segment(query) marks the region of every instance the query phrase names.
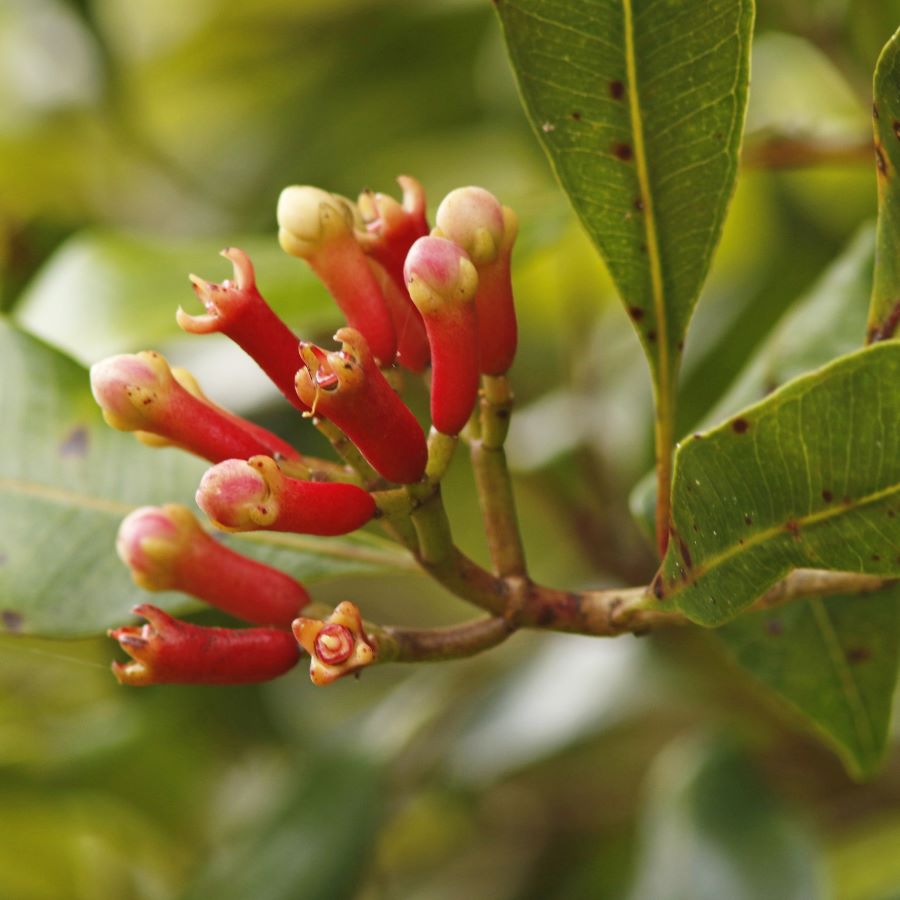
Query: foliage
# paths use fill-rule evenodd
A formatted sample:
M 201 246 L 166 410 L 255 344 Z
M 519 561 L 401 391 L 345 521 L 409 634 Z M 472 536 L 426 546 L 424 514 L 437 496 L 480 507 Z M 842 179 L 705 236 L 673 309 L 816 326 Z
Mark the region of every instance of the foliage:
M 263 5 L 23 1 L 0 13 L 0 42 L 8 49 L 0 92 L 0 229 L 4 318 L 0 330 L 0 722 L 0 780 L 8 795 L 0 854 L 0 895 L 27 898 L 105 897 L 656 897 L 785 896 L 885 900 L 900 879 L 883 847 L 897 834 L 897 758 L 889 719 L 900 657 L 899 576 L 897 248 L 897 38 L 898 4 L 771 2 L 713 2 L 521 0 L 431 6 L 393 1 Z M 520 214 L 514 276 L 521 334 L 508 452 L 530 576 L 572 593 L 604 584 L 653 585 L 634 594 L 635 615 L 676 618 L 718 628 L 661 628 L 645 641 L 523 633 L 490 653 L 433 668 L 382 666 L 318 692 L 296 673 L 267 686 L 120 691 L 106 673 L 111 648 L 100 636 L 142 598 L 112 551 L 118 520 L 135 505 L 190 500 L 203 466 L 172 449 L 152 451 L 105 427 L 90 395 L 86 367 L 108 353 L 158 348 L 199 373 L 212 396 L 316 455 L 328 448 L 223 341 L 184 341 L 172 320 L 192 270 L 212 277 L 219 245 L 237 243 L 252 253 L 264 295 L 296 331 L 322 339 L 341 321 L 322 286 L 276 248 L 271 210 L 284 183 L 318 183 L 347 194 L 367 184 L 385 191 L 398 171 L 419 175 L 432 202 L 456 184 L 485 184 Z M 457 625 L 460 604 L 422 575 L 410 557 L 374 528 L 338 539 L 261 533 L 228 537 L 228 544 L 304 580 L 322 603 L 354 598 L 371 620 Z M 457 458 L 441 488 L 461 550 L 485 566 L 476 493 Z M 781 603 L 777 587 L 797 567 L 856 573 L 867 591 L 834 590 Z M 226 620 L 171 592 L 159 604 L 214 625 Z M 535 134 L 605 268 L 601 269 L 536 148 Z M 854 786 L 817 738 L 822 736 L 854 778 L 878 778 L 870 787 Z M 874 70 L 876 165 L 871 164 L 869 84 Z M 503 40 L 534 135 L 519 111 Z M 425 395 L 411 385 L 411 405 L 425 419 Z M 754 70 L 742 146 L 754 27 Z M 656 548 L 639 535 L 655 519 Z

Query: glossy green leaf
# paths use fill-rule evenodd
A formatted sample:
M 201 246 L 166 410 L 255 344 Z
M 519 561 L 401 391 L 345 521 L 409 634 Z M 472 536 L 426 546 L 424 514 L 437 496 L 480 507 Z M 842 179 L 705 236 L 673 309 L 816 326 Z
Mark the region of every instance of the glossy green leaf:
M 894 586 L 869 595 L 837 596 L 786 605 L 778 609 L 750 612 L 716 631 L 739 663 L 811 722 L 838 751 L 853 774 L 862 777 L 873 774 L 882 759 L 889 734 L 890 717 L 900 655 L 900 587 Z
M 776 897 L 780 900 L 812 900 L 823 896 L 811 840 L 780 806 L 772 791 L 736 748 L 710 740 L 684 740 L 665 750 L 651 772 L 647 804 L 642 820 L 636 882 L 629 900 L 752 900 Z
M 221 242 L 191 240 L 165 241 L 109 231 L 82 232 L 62 245 L 25 292 L 17 308 L 16 318 L 28 331 L 62 349 L 83 363 L 92 363 L 110 354 L 148 349 L 183 334 L 175 322 L 175 312 L 180 304 L 191 313 L 202 311 L 187 279 L 190 272 L 216 282 L 231 276 L 231 264 L 219 257 Z M 307 265 L 281 252 L 274 234 L 268 236 L 239 239 L 232 242 L 246 251 L 254 264 L 260 289 L 271 305 L 289 324 L 311 330 L 339 323 L 339 312 Z
M 132 605 L 152 596 L 138 590 L 113 551 L 119 521 L 135 506 L 175 501 L 189 504 L 205 463 L 172 449 L 153 450 L 106 426 L 90 393 L 87 372 L 79 365 L 0 319 L 0 458 L 0 628 L 13 632 L 66 637 L 94 634 L 123 621 Z M 229 539 L 237 549 L 280 566 L 303 580 L 356 572 L 408 566 L 405 556 L 388 543 L 368 534 L 325 540 L 296 535 L 260 534 Z M 152 595 L 154 603 L 170 609 L 185 606 L 186 597 L 169 593 Z
M 751 0 L 712 0 L 706 3 L 618 0 L 571 4 L 560 0 L 500 0 L 496 4 L 525 105 L 539 137 L 582 222 L 600 250 L 640 336 L 657 379 L 670 387 L 687 326 L 709 266 L 735 182 L 747 93 L 753 8 Z
M 711 432 L 695 434 L 677 452 L 673 490 L 673 533 L 662 569 L 662 591 L 691 619 L 703 625 L 717 625 L 732 617 L 795 567 L 806 567 L 894 576 L 900 573 L 900 347 L 892 342 L 867 348 L 795 380 Z
M 900 332 L 900 188 L 897 183 L 900 176 L 900 30 L 885 45 L 877 63 L 874 80 L 874 107 L 875 151 L 879 210 L 876 261 L 872 299 L 869 315 L 867 337 L 870 342 L 892 338 Z

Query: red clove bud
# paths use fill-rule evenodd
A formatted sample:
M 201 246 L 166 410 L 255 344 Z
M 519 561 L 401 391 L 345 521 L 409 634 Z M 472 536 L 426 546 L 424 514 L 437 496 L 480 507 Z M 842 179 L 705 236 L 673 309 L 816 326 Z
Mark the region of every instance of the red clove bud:
M 302 400 L 310 406 L 314 413 L 322 415 L 339 427 L 356 446 L 369 463 L 387 480 L 399 483 L 411 483 L 419 480 L 424 472 L 427 459 L 427 446 L 421 426 L 382 374 L 362 334 L 351 328 L 341 328 L 334 337 L 343 343 L 340 351 L 328 353 L 313 344 L 302 342 L 300 346 L 303 366 L 297 373 L 296 388 Z
M 260 454 L 279 454 L 295 458 L 299 455 L 281 440 L 257 426 L 247 429 L 242 420 L 189 392 L 177 379 L 163 356 L 153 350 L 140 353 L 110 357 L 92 366 L 90 373 L 92 391 L 108 425 L 121 431 L 136 431 L 144 442 L 172 444 L 213 462 L 228 458 L 245 458 Z
M 416 179 L 409 176 L 398 176 L 397 181 L 402 191 L 402 204 L 389 195 L 367 191 L 359 195 L 358 208 L 365 223 L 365 232 L 356 236 L 366 252 L 375 259 L 402 284 L 403 265 L 409 249 L 418 238 L 429 234 L 425 210 L 425 195 L 423 187 Z
M 508 370 L 514 359 L 517 343 L 517 327 L 512 290 L 510 261 L 512 249 L 518 230 L 517 217 L 509 207 L 502 206 L 492 194 L 480 187 L 465 187 L 454 190 L 444 198 L 437 211 L 434 235 L 445 237 L 464 249 L 478 271 L 478 288 L 476 296 L 478 319 L 480 371 L 489 375 L 502 375 Z
M 287 627 L 309 601 L 309 596 L 301 584 L 279 570 L 236 553 L 208 534 L 190 510 L 178 504 L 168 504 L 162 507 L 142 507 L 129 514 L 120 525 L 116 545 L 119 556 L 129 569 L 136 584 L 149 591 L 177 590 L 189 594 L 236 617 L 255 624 Z
M 324 620 L 300 617 L 293 624 L 293 630 L 296 640 L 310 656 L 310 678 L 315 685 L 329 684 L 341 677 L 373 663 L 376 658 L 376 649 L 365 633 L 359 609 L 352 602 L 344 601 Z
M 272 680 L 293 668 L 301 655 L 291 632 L 270 628 L 232 629 L 199 626 L 178 620 L 152 605 L 142 604 L 135 607 L 132 612 L 148 620 L 143 626 L 129 626 L 113 629 L 108 632 L 133 659 L 128 663 L 114 662 L 111 669 L 120 683 L 132 686 L 173 683 L 192 684 L 244 684 Z
M 285 476 L 273 459 L 265 456 L 255 456 L 246 461 L 235 459 L 224 461 L 211 468 L 204 474 L 196 494 L 196 502 L 218 528 L 233 531 L 268 530 L 327 536 L 346 534 L 363 526 L 375 514 L 376 506 L 370 494 L 353 484 L 305 481 Z
M 445 238 L 428 236 L 418 239 L 409 252 L 404 271 L 409 293 L 424 318 L 431 349 L 432 361 L 431 416 L 434 427 L 443 434 L 456 435 L 465 426 L 477 399 L 479 379 L 477 317 L 474 299 L 478 284 L 478 273 L 464 250 Z
M 234 271 L 234 281 L 227 280 L 219 284 L 208 282 L 194 275 L 190 276 L 194 291 L 206 309 L 206 314 L 197 316 L 189 315 L 180 306 L 176 313 L 176 319 L 180 327 L 190 333 L 200 334 L 222 332 L 240 346 L 262 369 L 294 407 L 303 408 L 293 390 L 293 380 L 296 369 L 297 338 L 268 305 L 256 287 L 254 270 L 248 256 L 238 248 L 227 248 L 220 254 L 232 262 Z
M 278 201 L 277 216 L 279 227 L 279 241 L 285 252 L 307 261 L 329 291 L 346 318 L 349 325 L 363 333 L 380 365 L 388 366 L 393 363 L 396 352 L 396 335 L 390 311 L 367 259 L 355 236 L 354 214 L 349 201 L 313 187 L 293 186 L 283 190 Z

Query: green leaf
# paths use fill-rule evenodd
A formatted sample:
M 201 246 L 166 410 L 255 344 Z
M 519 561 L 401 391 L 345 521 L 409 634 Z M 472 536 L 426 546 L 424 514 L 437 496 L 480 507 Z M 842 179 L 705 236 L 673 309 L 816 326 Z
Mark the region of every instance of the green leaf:
M 888 343 L 866 348 L 792 382 L 711 432 L 695 434 L 677 452 L 673 490 L 673 534 L 662 570 L 662 590 L 689 618 L 703 625 L 717 625 L 732 617 L 793 568 L 805 567 L 892 576 L 900 573 L 900 344 Z
M 838 596 L 791 604 L 772 610 L 755 611 L 742 616 L 716 631 L 738 662 L 803 716 L 835 747 L 854 776 L 871 776 L 881 762 L 889 735 L 890 718 L 900 656 L 900 587 L 894 586 L 868 595 Z
M 111 231 L 82 232 L 63 244 L 25 292 L 17 308 L 17 320 L 33 334 L 62 349 L 81 362 L 90 364 L 110 354 L 147 349 L 184 334 L 175 323 L 175 312 L 180 304 L 191 313 L 201 311 L 187 278 L 191 272 L 216 282 L 231 276 L 231 264 L 218 256 L 223 244 L 210 241 L 172 241 L 133 236 Z M 232 242 L 248 253 L 255 266 L 259 288 L 272 306 L 289 324 L 302 324 L 306 330 L 333 326 L 339 319 L 337 308 L 306 265 L 280 251 L 274 235 L 266 237 L 250 237 Z
M 77 363 L 0 320 L 0 469 L 0 629 L 37 635 L 71 637 L 98 633 L 123 621 L 132 605 L 151 596 L 137 590 L 113 549 L 119 521 L 135 506 L 175 501 L 189 504 L 205 463 L 173 449 L 153 450 L 106 426 L 90 392 L 87 372 Z M 365 533 L 337 540 L 293 535 L 259 534 L 229 539 L 236 549 L 279 566 L 304 581 L 351 572 L 408 567 L 407 558 L 387 542 Z M 168 593 L 153 595 L 153 602 L 168 609 L 186 607 L 185 596 Z
M 637 878 L 629 897 L 633 900 L 758 900 L 765 897 L 783 900 L 809 900 L 823 896 L 811 840 L 779 806 L 776 798 L 739 751 L 721 742 L 684 740 L 665 750 L 651 772 L 649 796 L 642 822 Z
M 885 45 L 877 63 L 874 78 L 874 114 L 875 148 L 879 211 L 875 273 L 867 335 L 869 342 L 888 339 L 896 335 L 900 326 L 900 189 L 897 182 L 900 177 L 900 30 Z
M 662 0 L 638 4 L 630 0 L 606 0 L 575 4 L 554 0 L 500 0 L 496 3 L 527 112 L 564 188 L 602 256 L 637 329 L 663 394 L 670 391 L 688 322 L 708 270 L 735 182 L 747 94 L 753 7 L 751 0 L 712 0 L 703 4 Z

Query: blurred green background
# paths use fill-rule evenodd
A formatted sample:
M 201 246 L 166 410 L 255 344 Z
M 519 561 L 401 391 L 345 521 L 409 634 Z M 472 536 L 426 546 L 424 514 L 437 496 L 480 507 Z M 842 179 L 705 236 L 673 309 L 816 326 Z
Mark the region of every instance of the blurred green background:
M 245 900 L 627 898 L 631 900 L 889 900 L 900 895 L 900 753 L 868 785 L 853 784 L 831 752 L 736 668 L 709 635 L 685 629 L 613 641 L 524 633 L 482 658 L 436 666 L 380 668 L 325 690 L 312 688 L 302 670 L 260 688 L 119 688 L 107 670 L 115 649 L 108 639 L 65 643 L 0 636 L 0 898 L 23 900 L 206 898 Z M 284 184 L 310 183 L 353 196 L 365 187 L 389 192 L 401 172 L 420 178 L 434 207 L 451 187 L 480 183 L 517 210 L 523 223 L 515 274 L 523 341 L 512 376 L 519 400 L 510 445 L 527 548 L 536 578 L 567 587 L 640 581 L 653 571 L 652 551 L 627 512 L 629 491 L 652 464 L 648 383 L 641 351 L 594 252 L 582 236 L 524 119 L 490 3 L 317 0 L 0 0 L 0 305 L 15 321 L 87 364 L 111 353 L 156 348 L 197 373 L 213 398 L 291 434 L 297 423 L 258 374 L 223 341 L 183 338 L 174 324 L 173 308 L 189 301 L 188 271 L 219 280 L 226 272 L 215 251 L 230 243 L 251 249 L 264 293 L 298 332 L 324 339 L 338 321 L 325 292 L 274 241 L 274 202 Z M 900 21 L 897 0 L 764 0 L 759 7 L 747 141 L 747 161 L 718 258 L 696 317 L 684 370 L 681 428 L 689 429 L 717 405 L 758 344 L 876 210 L 874 178 L 867 152 L 871 74 L 878 51 Z M 317 600 L 355 599 L 377 621 L 437 625 L 472 613 L 415 574 L 318 583 Z M 766 168 L 764 148 L 784 136 L 849 148 L 846 162 L 792 171 Z M 470 474 L 458 458 L 445 494 L 464 550 L 485 559 Z

